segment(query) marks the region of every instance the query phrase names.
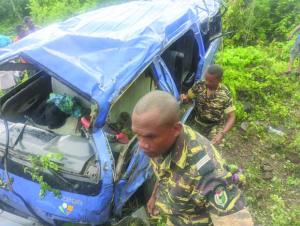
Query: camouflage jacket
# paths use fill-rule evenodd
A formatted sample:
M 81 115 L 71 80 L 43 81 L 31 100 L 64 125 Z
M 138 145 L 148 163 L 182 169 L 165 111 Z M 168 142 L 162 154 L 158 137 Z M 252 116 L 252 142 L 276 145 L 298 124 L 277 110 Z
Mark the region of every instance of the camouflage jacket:
M 231 96 L 230 92 L 226 86 L 220 83 L 217 89 L 207 99 L 207 91 L 205 81 L 200 80 L 194 84 L 192 88 L 188 92 L 188 96 L 193 99 L 195 98 L 196 102 L 196 115 L 195 120 L 199 122 L 215 122 L 217 123 L 224 119 L 224 115 L 236 110 L 235 106 L 233 104 L 233 100 Z
M 156 195 L 156 205 L 170 218 L 174 225 L 206 225 L 210 223 L 210 219 L 209 214 L 226 215 L 240 210 L 244 208 L 245 201 L 243 196 L 238 188 L 232 184 L 232 174 L 224 169 L 224 163 L 218 151 L 212 146 L 208 140 L 184 124 L 182 131 L 169 155 L 164 158 L 161 156 L 151 160 L 152 165 L 159 182 L 158 189 Z

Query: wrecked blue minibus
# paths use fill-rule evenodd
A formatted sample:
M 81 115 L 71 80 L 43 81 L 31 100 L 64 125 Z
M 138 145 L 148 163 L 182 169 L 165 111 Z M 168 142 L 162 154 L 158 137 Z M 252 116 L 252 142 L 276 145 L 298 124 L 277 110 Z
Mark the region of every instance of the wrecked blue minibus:
M 34 75 L 1 97 L 1 109 L 3 117 L 0 121 L 0 205 L 7 211 L 25 217 L 34 217 L 44 224 L 61 225 L 66 222 L 81 224 L 97 225 L 122 217 L 122 206 L 139 191 L 145 199 L 144 204 L 151 193 L 151 186 L 147 184 L 152 174 L 152 169 L 148 159 L 138 147 L 138 142 L 131 130 L 130 117 L 134 106 L 141 97 L 152 90 L 159 89 L 170 93 L 178 99 L 180 93 L 186 92 L 196 81 L 202 78 L 207 67 L 212 64 L 221 41 L 222 31 L 221 17 L 226 10 L 222 2 L 214 0 L 199 0 L 173 1 L 162 0 L 158 1 L 139 1 L 103 8 L 74 17 L 64 22 L 51 25 L 28 36 L 16 43 L 0 49 L 0 71 L 34 71 Z M 60 128 L 52 128 L 33 122 L 31 115 L 44 101 L 48 99 L 50 94 L 65 94 L 74 99 L 87 112 L 82 118 L 68 117 Z M 24 172 L 24 168 L 33 169 L 28 157 L 60 152 L 63 158 L 51 160 L 59 167 L 55 172 L 45 168 L 41 173 L 45 181 L 53 188 L 61 191 L 61 197 L 54 197 L 53 193 L 47 192 L 44 198 L 39 198 L 41 186 L 30 174 Z M 193 108 L 193 104 L 181 106 L 182 122 L 187 119 Z M 21 56 L 27 63 L 17 63 Z

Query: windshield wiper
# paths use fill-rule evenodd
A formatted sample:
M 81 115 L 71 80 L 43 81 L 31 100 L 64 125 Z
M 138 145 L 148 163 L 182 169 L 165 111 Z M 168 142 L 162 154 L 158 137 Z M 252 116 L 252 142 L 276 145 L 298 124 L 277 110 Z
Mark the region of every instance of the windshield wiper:
M 66 183 L 72 186 L 73 186 L 73 188 L 77 187 L 79 185 L 75 185 L 70 182 L 64 177 L 58 173 L 51 169 L 48 169 L 52 175 L 57 176 L 58 177 Z
M 22 138 L 22 136 L 25 130 L 25 126 L 26 128 L 28 121 L 29 123 L 30 118 L 28 118 L 25 123 L 23 127 L 16 140 L 12 147 L 13 149 L 15 147 Z

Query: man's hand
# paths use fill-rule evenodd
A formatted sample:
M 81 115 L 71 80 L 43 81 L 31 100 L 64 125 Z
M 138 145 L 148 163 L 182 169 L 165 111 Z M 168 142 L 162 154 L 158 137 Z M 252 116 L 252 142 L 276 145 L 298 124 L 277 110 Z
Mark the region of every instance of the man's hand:
M 153 195 L 148 202 L 147 204 L 147 208 L 148 212 L 150 215 L 150 216 L 154 216 L 160 213 L 159 212 L 158 210 L 155 210 L 155 205 L 156 199 Z
M 187 104 L 189 102 L 189 98 L 184 94 L 182 94 L 178 97 L 180 97 L 180 102 L 184 104 Z
M 291 34 L 289 37 L 290 41 L 291 40 L 294 34 Z
M 211 142 L 213 145 L 217 145 L 220 144 L 223 138 L 223 136 L 224 135 L 220 134 L 216 136 L 215 136 Z

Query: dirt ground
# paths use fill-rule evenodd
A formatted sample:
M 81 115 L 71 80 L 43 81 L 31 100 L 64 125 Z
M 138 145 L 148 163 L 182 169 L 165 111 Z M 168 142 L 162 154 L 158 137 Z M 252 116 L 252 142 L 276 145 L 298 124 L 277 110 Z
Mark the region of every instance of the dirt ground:
M 244 169 L 244 172 L 247 178 L 247 182 L 244 188 L 242 189 L 246 196 L 247 204 L 256 225 L 300 225 L 300 194 L 299 196 L 300 188 L 299 184 L 300 172 L 300 157 L 299 152 L 294 152 L 290 146 L 290 141 L 298 134 L 296 129 L 285 130 L 286 134 L 283 137 L 267 132 L 261 137 L 254 135 L 247 136 L 238 129 L 239 125 L 236 126 L 231 133 L 225 143 L 225 147 L 221 152 L 222 156 L 229 163 L 235 164 Z M 292 220 L 284 219 L 291 216 Z M 278 200 L 274 200 L 274 197 L 278 197 Z

